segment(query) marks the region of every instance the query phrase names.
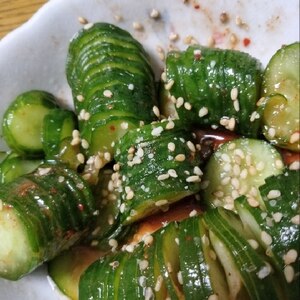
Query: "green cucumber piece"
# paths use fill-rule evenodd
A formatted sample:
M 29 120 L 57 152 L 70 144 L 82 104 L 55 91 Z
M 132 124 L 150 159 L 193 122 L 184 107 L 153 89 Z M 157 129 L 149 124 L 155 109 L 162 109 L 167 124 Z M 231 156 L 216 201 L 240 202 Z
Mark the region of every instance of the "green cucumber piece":
M 198 45 L 189 46 L 186 51 L 173 51 L 169 52 L 166 61 L 166 68 L 165 72 L 166 78 L 163 89 L 168 89 L 162 92 L 161 103 L 163 114 L 174 113 L 173 117 L 177 116 L 187 125 L 193 124 L 197 126 L 223 126 L 228 129 L 249 137 L 258 137 L 260 121 L 257 112 L 256 103 L 260 97 L 261 84 L 262 78 L 262 67 L 260 62 L 246 53 L 234 50 L 228 50 L 213 48 L 209 48 Z
M 59 154 L 61 147 L 61 142 L 66 138 L 72 136 L 72 132 L 77 128 L 77 121 L 76 116 L 73 111 L 66 110 L 59 108 L 51 110 L 45 117 L 43 121 L 42 138 L 43 149 L 45 153 L 46 159 L 54 159 Z
M 299 296 L 299 277 L 295 274 L 299 274 L 299 254 L 300 249 L 299 238 L 299 215 L 300 211 L 299 202 L 299 172 L 295 171 L 288 171 L 283 174 L 271 177 L 266 179 L 266 183 L 260 187 L 260 192 L 266 208 L 264 211 L 257 207 L 253 207 L 243 198 L 237 199 L 235 203 L 238 212 L 245 227 L 250 228 L 254 235 L 254 238 L 263 249 L 271 260 L 278 272 L 278 276 L 288 298 L 289 299 L 297 299 Z
M 234 299 L 265 299 L 266 295 L 271 299 L 280 299 L 277 283 L 272 274 L 273 270 L 266 257 L 262 256 L 253 249 L 244 236 L 232 227 L 225 216 L 235 213 L 219 207 L 208 211 L 204 214 L 204 220 L 209 232 L 210 240 L 216 254 L 224 268 L 230 291 L 230 296 Z
M 63 294 L 67 296 L 73 300 L 77 300 L 78 298 L 79 282 L 81 274 L 86 270 L 89 265 L 101 257 L 104 254 L 100 251 L 91 247 L 81 246 L 75 246 L 68 250 L 63 252 L 52 260 L 48 262 L 48 273 L 51 278 Z
M 4 184 L 9 182 L 22 175 L 30 173 L 34 171 L 42 162 L 42 160 L 38 159 L 26 159 L 17 154 L 13 152 L 10 152 L 12 153 L 7 154 L 5 158 L 1 163 L 0 161 L 0 183 Z
M 178 227 L 175 222 L 172 222 L 167 225 L 155 235 L 156 243 L 156 257 L 160 268 L 160 272 L 164 280 L 166 287 L 168 291 L 168 294 L 171 299 L 185 299 L 184 292 L 183 282 L 179 281 L 181 277 L 181 272 L 179 258 L 179 248 L 178 244 L 179 238 Z
M 241 195 L 246 195 L 250 202 L 263 206 L 264 204 L 257 189 L 264 183 L 266 178 L 272 175 L 283 173 L 284 165 L 280 153 L 271 145 L 267 141 L 244 138 L 240 138 L 225 143 L 218 148 L 210 158 L 205 168 L 203 179 L 208 185 L 202 190 L 202 195 L 205 202 L 211 206 L 221 206 L 234 211 L 234 200 Z
M 204 254 L 202 237 L 200 236 L 199 217 L 195 217 L 193 218 L 189 218 L 181 222 L 179 228 L 179 254 L 180 266 L 182 277 L 184 294 L 187 299 L 208 299 L 209 296 L 215 294 L 209 272 L 211 266 L 205 259 Z
M 0 256 L 1 260 L 0 277 L 12 280 L 18 279 L 71 246 L 83 239 L 89 230 L 94 218 L 95 205 L 91 190 L 79 175 L 71 170 L 66 169 L 65 165 L 51 164 L 43 164 L 33 173 L 21 176 L 2 186 L 0 191 L 1 207 L 0 215 L 4 225 L 0 227 L 0 237 L 3 242 L 0 247 Z
M 263 133 L 270 142 L 280 147 L 299 152 L 300 151 L 299 130 L 299 114 L 300 108 L 299 104 L 300 76 L 300 61 L 299 57 L 300 49 L 300 42 L 295 42 L 295 43 L 283 46 L 273 55 L 268 64 L 264 73 L 262 88 L 262 96 L 265 97 L 261 102 L 262 112 L 262 125 Z
M 116 173 L 116 178 L 121 181 L 121 186 L 116 188 L 121 188 L 121 222 L 124 224 L 129 224 L 149 215 L 165 209 L 170 205 L 189 195 L 197 193 L 200 189 L 201 171 L 198 166 L 200 165 L 199 149 L 195 145 L 194 135 L 189 131 L 181 127 L 179 122 L 168 121 L 149 124 L 135 130 L 128 131 L 115 146 L 115 158 L 120 170 Z
M 4 113 L 2 125 L 4 139 L 10 148 L 18 154 L 28 157 L 43 157 L 42 135 L 43 119 L 51 110 L 57 107 L 56 98 L 51 94 L 47 92 L 38 90 L 34 90 L 25 92 L 17 96 Z
M 156 101 L 154 74 L 149 62 L 149 58 L 142 45 L 127 32 L 116 26 L 106 23 L 95 23 L 90 28 L 80 30 L 72 39 L 69 47 L 66 70 L 67 78 L 72 90 L 76 113 L 79 117 L 79 126 L 83 136 L 89 144 L 86 154 L 90 156 L 108 152 L 112 160 L 114 155 L 112 145 L 130 129 L 138 127 L 141 121 L 148 123 L 154 119 L 152 108 Z

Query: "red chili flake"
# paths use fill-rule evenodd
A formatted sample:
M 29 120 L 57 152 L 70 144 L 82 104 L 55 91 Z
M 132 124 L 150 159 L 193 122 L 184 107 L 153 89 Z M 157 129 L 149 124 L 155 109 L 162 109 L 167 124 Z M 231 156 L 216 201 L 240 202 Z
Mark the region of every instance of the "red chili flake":
M 194 7 L 196 9 L 200 9 L 200 5 L 199 4 L 195 4 Z
M 111 131 L 115 131 L 116 127 L 115 129 L 115 126 L 112 125 L 109 127 Z
M 248 38 L 244 38 L 243 41 L 244 46 L 247 47 L 251 42 L 252 41 Z
M 78 208 L 81 212 L 82 211 L 84 210 L 84 206 L 82 204 L 78 204 Z
M 192 236 L 187 236 L 185 237 L 186 241 L 191 241 L 192 240 Z

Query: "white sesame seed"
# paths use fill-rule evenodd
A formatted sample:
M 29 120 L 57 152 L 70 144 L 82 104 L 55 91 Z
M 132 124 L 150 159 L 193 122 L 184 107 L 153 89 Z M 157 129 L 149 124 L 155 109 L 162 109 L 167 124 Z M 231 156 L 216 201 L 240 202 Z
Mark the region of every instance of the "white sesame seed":
M 153 106 L 153 111 L 155 115 L 155 116 L 159 118 L 160 116 L 160 112 L 158 107 L 157 106 Z
M 178 97 L 180 98 L 177 98 L 176 103 L 176 108 L 180 108 L 184 103 L 184 99 L 182 97 Z
M 260 118 L 260 116 L 258 112 L 257 111 L 253 111 L 250 117 L 250 122 L 254 122 L 255 120 Z
M 134 192 L 131 190 L 127 192 L 129 193 L 126 194 L 126 200 L 130 200 L 134 198 Z
M 202 170 L 197 166 L 195 166 L 193 170 L 193 172 L 195 175 L 202 176 L 203 174 Z
M 166 90 L 170 90 L 172 87 L 174 83 L 174 80 L 172 79 L 170 80 L 166 83 L 165 84 L 164 86 Z
M 299 215 L 295 215 L 295 216 L 291 218 L 291 222 L 296 225 L 300 225 L 300 215 L 298 214 Z
M 189 176 L 186 178 L 186 182 L 190 182 L 191 183 L 196 182 L 200 182 L 201 180 L 199 176 L 197 175 L 191 175 L 193 176 Z
M 64 182 L 65 178 L 64 176 L 59 176 L 58 181 L 60 183 Z
M 126 122 L 122 122 L 120 126 L 121 126 L 121 129 L 126 130 L 128 129 L 129 124 Z
M 87 19 L 81 16 L 79 16 L 78 19 L 79 23 L 84 25 L 85 24 L 89 23 L 88 22 Z
M 153 236 L 149 234 L 148 234 L 144 236 L 143 239 L 144 244 L 148 246 L 152 244 L 154 240 Z
M 201 49 L 195 49 L 193 52 L 194 58 L 199 59 L 201 58 L 201 53 L 202 55 Z
M 196 152 L 196 150 L 195 146 L 191 141 L 187 141 L 187 143 L 186 143 L 188 147 L 191 152 Z
M 298 131 L 299 132 L 294 132 L 290 137 L 289 143 L 291 143 L 291 144 L 299 142 L 300 138 L 300 132 Z
M 126 252 L 132 253 L 134 250 L 134 245 L 132 244 L 127 245 L 125 247 L 125 251 L 128 251 Z
M 193 210 L 189 213 L 189 217 L 193 217 L 197 215 L 198 214 L 197 210 L 193 209 L 195 210 Z
M 118 241 L 115 239 L 109 239 L 108 243 L 110 247 L 114 248 L 115 250 L 118 246 Z
M 229 131 L 233 131 L 235 128 L 236 123 L 235 118 L 234 119 L 233 117 L 229 119 L 226 129 L 231 130 Z
M 162 181 L 167 179 L 171 176 L 167 173 L 165 174 L 161 174 L 156 178 L 160 181 Z
M 261 233 L 261 240 L 267 245 L 271 245 L 272 243 L 272 238 L 267 232 L 263 231 Z
M 298 255 L 298 254 L 297 250 L 293 249 L 290 249 L 283 257 L 285 265 L 288 265 L 293 263 L 296 262 Z
M 236 112 L 237 110 L 237 113 L 240 109 L 240 105 L 238 100 L 234 100 L 236 101 L 233 101 L 233 105 Z
M 51 168 L 45 168 L 39 167 L 37 171 L 38 171 L 38 175 L 41 176 L 47 175 L 51 170 Z
M 139 22 L 136 21 L 132 23 L 133 29 L 138 31 L 142 31 L 144 29 L 143 25 Z
M 158 19 L 160 16 L 160 12 L 156 9 L 153 8 L 150 13 L 150 17 L 153 19 Z
M 113 94 L 109 89 L 108 91 L 107 89 L 103 91 L 103 95 L 108 98 L 110 98 L 114 95 Z
M 169 40 L 175 42 L 173 41 L 177 41 L 179 39 L 179 35 L 177 33 L 171 32 L 169 35 Z
M 247 240 L 251 247 L 256 250 L 257 248 L 258 250 L 259 244 L 256 240 L 252 239 L 248 239 L 250 240 Z
M 170 169 L 169 168 L 168 173 L 170 176 L 170 177 L 177 178 L 178 176 L 176 170 L 172 169 Z
M 184 104 L 184 108 L 187 110 L 191 110 L 192 109 L 192 105 L 188 102 L 185 102 Z
M 139 269 L 142 271 L 147 269 L 149 265 L 149 264 L 148 260 L 140 260 L 139 263 Z
M 147 287 L 145 290 L 145 299 L 143 300 L 149 300 L 154 299 L 154 295 L 153 291 L 151 287 Z
M 179 283 L 182 285 L 183 285 L 183 279 L 181 271 L 180 270 L 177 274 L 177 278 Z
M 166 129 L 169 130 L 173 129 L 175 127 L 175 123 L 171 120 L 169 120 L 166 126 Z
M 88 144 L 87 140 L 83 139 L 81 141 L 81 145 L 83 148 L 84 149 L 88 149 L 89 147 L 89 142 Z
M 299 170 L 300 168 L 300 161 L 296 161 L 292 162 L 289 166 L 289 169 L 292 170 Z
M 289 283 L 293 281 L 295 276 L 295 272 L 293 267 L 291 265 L 287 265 L 286 267 L 285 265 L 284 271 L 284 275 L 287 282 Z
M 84 101 L 84 97 L 81 95 L 77 95 L 76 98 L 79 102 L 83 102 Z
M 78 153 L 76 156 L 78 161 L 82 164 L 84 163 L 85 159 L 84 155 L 82 153 Z
M 209 300 L 219 300 L 219 296 L 217 294 L 213 294 L 209 296 L 208 299 Z
M 186 157 L 185 156 L 184 154 L 179 154 L 175 156 L 175 161 L 182 162 L 184 161 Z
M 238 90 L 235 86 L 234 88 L 232 88 L 230 92 L 230 96 L 233 101 L 237 100 L 238 94 Z
M 281 192 L 278 190 L 270 190 L 268 194 L 267 193 L 267 198 L 269 199 L 273 199 L 277 198 L 281 196 Z
M 163 281 L 163 279 L 162 275 L 159 275 L 157 278 L 154 289 L 156 292 L 160 291 Z
M 281 212 L 277 212 L 272 215 L 275 222 L 278 223 L 280 222 L 283 216 L 283 214 Z
M 176 147 L 174 143 L 173 142 L 169 142 L 168 145 L 168 150 L 172 152 L 175 151 L 175 147 Z
M 259 206 L 259 202 L 254 197 L 250 196 L 248 196 L 247 199 L 248 204 L 252 207 L 257 207 Z
M 262 279 L 268 276 L 271 272 L 271 267 L 268 265 L 267 265 L 263 267 L 257 272 L 257 276 L 261 279 Z
M 206 107 L 202 107 L 199 111 L 198 115 L 199 115 L 200 118 L 203 117 L 208 114 L 208 108 Z
M 134 90 L 134 84 L 130 83 L 132 84 L 128 84 L 128 89 L 130 90 Z
M 166 82 L 167 81 L 167 77 L 166 72 L 162 72 L 161 74 L 161 78 L 162 82 Z M 176 98 L 173 96 L 172 96 L 172 97 Z

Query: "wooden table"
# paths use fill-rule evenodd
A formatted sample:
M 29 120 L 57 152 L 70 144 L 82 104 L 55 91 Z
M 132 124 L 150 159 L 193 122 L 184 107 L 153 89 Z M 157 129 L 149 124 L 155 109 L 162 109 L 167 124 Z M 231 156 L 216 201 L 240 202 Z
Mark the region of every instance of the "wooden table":
M 41 6 L 47 2 L 47 0 L 0 0 L 0 39 L 9 32 L 22 24 L 28 20 Z

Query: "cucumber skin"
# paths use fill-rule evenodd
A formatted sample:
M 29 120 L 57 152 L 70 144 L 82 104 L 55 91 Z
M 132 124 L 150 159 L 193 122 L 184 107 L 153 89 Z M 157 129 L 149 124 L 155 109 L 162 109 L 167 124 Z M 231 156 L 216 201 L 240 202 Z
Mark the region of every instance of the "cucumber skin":
M 148 123 L 154 120 L 154 114 L 151 109 L 156 102 L 156 90 L 155 86 L 154 73 L 151 67 L 148 56 L 141 44 L 137 41 L 126 31 L 116 26 L 106 23 L 95 23 L 91 28 L 80 30 L 73 38 L 69 46 L 66 69 L 67 79 L 72 90 L 76 114 L 80 115 L 83 110 L 89 113 L 90 117 L 88 121 L 83 120 L 79 120 L 79 127 L 90 145 L 91 150 L 86 149 L 87 155 L 92 155 L 104 149 L 93 149 L 93 141 L 98 139 L 103 141 L 104 145 L 106 141 L 104 135 L 98 136 L 92 138 L 90 131 L 94 131 L 100 126 L 104 126 L 106 120 L 112 117 L 122 120 L 126 117 L 130 117 L 139 124 L 140 120 Z M 107 147 L 112 155 L 111 142 L 107 141 Z M 111 92 L 112 96 L 105 96 L 105 92 Z M 83 101 L 78 101 L 78 96 L 82 97 Z M 101 113 L 107 113 L 106 117 Z
M 95 209 L 95 205 L 92 193 L 89 188 L 80 177 L 74 172 L 70 170 L 66 170 L 64 165 L 48 164 L 44 164 L 34 173 L 22 176 L 7 184 L 1 186 L 0 195 L 4 206 L 8 206 L 14 209 L 18 217 L 26 229 L 29 242 L 33 255 L 30 262 L 28 262 L 27 270 L 22 270 L 22 273 L 10 274 L 0 274 L 5 278 L 15 280 L 23 276 L 33 270 L 44 262 L 50 260 L 62 251 L 68 248 L 81 240 L 89 232 L 91 223 L 93 220 L 93 213 Z M 44 175 L 39 174 L 40 169 L 50 170 Z M 59 176 L 64 177 L 64 182 L 59 182 Z M 79 185 L 83 185 L 84 189 L 80 190 Z
M 51 111 L 53 109 L 58 107 L 56 99 L 52 94 L 45 91 L 39 90 L 32 90 L 23 93 L 17 96 L 4 113 L 2 125 L 3 137 L 10 148 L 19 154 L 25 157 L 30 158 L 34 158 L 36 157 L 41 158 L 44 156 L 42 144 L 42 124 L 40 124 L 40 146 L 38 149 L 34 149 L 21 144 L 18 141 L 14 135 L 11 131 L 11 125 L 14 114 L 20 107 L 28 105 L 40 105 L 47 110 Z M 24 124 L 28 124 L 33 120 L 29 120 L 23 119 Z M 20 126 L 22 129 L 22 124 Z
M 167 82 L 174 79 L 174 83 L 169 91 L 176 98 L 181 97 L 192 105 L 192 109 L 188 110 L 183 107 L 175 109 L 180 119 L 187 124 L 193 123 L 198 126 L 204 126 L 219 125 L 222 117 L 226 116 L 230 118 L 234 117 L 236 121 L 235 131 L 240 134 L 249 137 L 257 137 L 259 133 L 259 118 L 250 123 L 250 117 L 252 113 L 256 111 L 256 103 L 260 97 L 260 93 L 262 77 L 262 67 L 259 61 L 247 54 L 242 52 L 233 50 L 213 49 L 197 45 L 189 47 L 186 51 L 181 52 L 175 51 L 169 53 L 166 62 L 166 70 Z M 230 94 L 233 88 L 238 88 L 239 111 L 235 110 Z M 202 107 L 208 108 L 208 114 L 201 118 L 197 115 Z M 201 55 L 200 59 L 195 59 L 194 50 L 201 50 Z

